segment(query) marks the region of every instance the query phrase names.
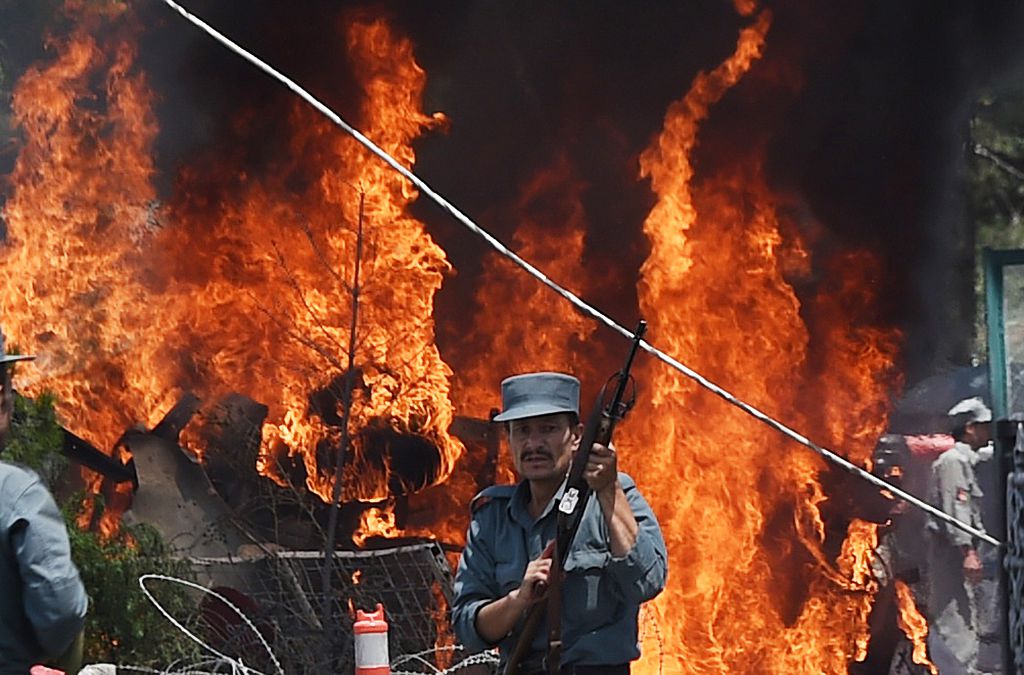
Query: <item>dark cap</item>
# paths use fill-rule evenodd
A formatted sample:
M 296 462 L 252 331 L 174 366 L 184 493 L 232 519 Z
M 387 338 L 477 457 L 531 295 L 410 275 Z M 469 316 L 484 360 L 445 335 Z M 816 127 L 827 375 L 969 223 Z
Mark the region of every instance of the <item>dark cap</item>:
M 496 423 L 558 413 L 579 413 L 580 380 L 572 376 L 553 372 L 539 372 L 512 376 L 502 381 L 502 412 L 493 418 Z

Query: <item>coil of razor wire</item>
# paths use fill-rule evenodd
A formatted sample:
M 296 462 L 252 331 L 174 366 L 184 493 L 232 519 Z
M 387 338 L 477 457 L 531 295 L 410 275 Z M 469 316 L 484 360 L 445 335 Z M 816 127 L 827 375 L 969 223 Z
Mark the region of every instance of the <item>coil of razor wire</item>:
M 234 660 L 225 661 L 221 659 L 208 659 L 196 663 L 179 666 L 172 665 L 164 669 L 156 669 L 142 666 L 130 665 L 117 665 L 116 670 L 109 673 L 134 672 L 145 673 L 155 675 L 224 675 L 224 667 L 228 667 L 233 675 L 240 675 L 244 672 Z M 81 675 L 107 675 L 104 673 L 89 671 L 89 666 L 78 674 Z
M 464 668 L 479 665 L 497 666 L 499 662 L 499 656 L 495 650 L 490 650 L 473 654 L 443 669 L 439 668 L 429 661 L 427 657 L 440 653 L 465 651 L 461 644 L 460 645 L 442 646 L 412 654 L 402 655 L 395 658 L 390 663 L 391 675 L 450 675 Z M 420 670 L 405 670 L 398 667 L 416 663 L 427 669 L 426 671 Z
M 248 667 L 241 661 L 220 652 L 207 644 L 183 625 L 174 617 L 159 603 L 146 586 L 145 582 L 150 579 L 179 584 L 212 596 L 236 613 L 256 636 L 260 643 L 266 651 L 274 665 L 279 675 L 284 675 L 284 670 L 269 644 L 259 630 L 244 612 L 225 597 L 219 593 L 194 582 L 160 574 L 146 574 L 139 577 L 138 581 L 139 585 L 147 599 L 154 605 L 159 612 L 181 632 L 205 650 L 213 654 L 227 663 L 231 664 L 233 672 L 238 672 L 244 675 L 265 675 L 259 671 Z
M 218 592 L 187 580 L 160 574 L 146 574 L 139 577 L 138 582 L 146 598 L 153 604 L 160 614 L 176 628 L 203 649 L 217 657 L 179 668 L 171 667 L 161 670 L 139 666 L 117 665 L 116 670 L 165 675 L 215 675 L 225 672 L 217 667 L 229 666 L 234 675 L 264 675 L 259 671 L 248 667 L 242 661 L 217 651 L 184 626 L 159 603 L 144 583 L 149 580 L 157 580 L 182 585 L 212 596 L 222 602 L 243 620 L 256 636 L 273 663 L 279 675 L 284 675 L 284 670 L 270 645 L 249 617 L 238 607 Z M 391 675 L 450 675 L 464 668 L 476 665 L 497 665 L 500 659 L 494 650 L 473 654 L 444 669 L 440 669 L 428 660 L 428 656 L 448 651 L 455 652 L 464 650 L 462 644 L 438 647 L 413 654 L 401 655 L 390 661 Z M 417 664 L 428 670 L 403 670 L 398 667 L 409 664 Z M 93 668 L 95 675 L 102 673 L 100 664 L 86 667 Z
M 173 0 L 161 0 L 208 35 L 288 88 L 413 184 L 419 190 L 468 229 L 482 238 L 493 248 L 570 303 L 581 312 L 630 340 L 635 337 L 632 332 L 555 282 L 469 218 L 424 181 L 291 79 L 231 40 Z M 1003 546 L 1002 542 L 983 531 L 954 517 L 848 461 L 840 455 L 813 442 L 804 436 L 739 398 L 648 342 L 642 340 L 639 345 L 647 352 L 737 408 L 814 452 L 829 462 L 924 511 L 948 524 L 996 546 Z
M 234 675 L 241 675 L 243 671 L 235 660 L 205 659 L 194 663 L 180 664 L 173 663 L 166 668 L 158 669 L 146 666 L 102 663 L 85 665 L 77 675 L 114 675 L 125 672 L 135 672 L 153 675 L 222 675 L 226 672 L 230 672 Z

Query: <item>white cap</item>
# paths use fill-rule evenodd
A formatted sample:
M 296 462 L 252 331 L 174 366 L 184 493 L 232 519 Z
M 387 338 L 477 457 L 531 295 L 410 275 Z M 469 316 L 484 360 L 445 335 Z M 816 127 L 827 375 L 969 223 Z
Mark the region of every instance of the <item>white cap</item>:
M 991 410 L 985 405 L 981 398 L 976 396 L 962 400 L 951 408 L 947 414 L 951 417 L 955 417 L 964 416 L 963 424 L 991 422 L 992 418 Z

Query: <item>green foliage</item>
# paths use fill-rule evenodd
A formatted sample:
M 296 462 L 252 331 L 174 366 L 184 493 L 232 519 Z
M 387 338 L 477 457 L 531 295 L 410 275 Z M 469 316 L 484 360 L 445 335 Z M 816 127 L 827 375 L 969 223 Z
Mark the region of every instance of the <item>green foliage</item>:
M 197 646 L 170 624 L 143 594 L 137 581 L 142 574 L 159 574 L 191 580 L 192 576 L 188 563 L 173 558 L 158 532 L 150 526 L 140 525 L 123 529 L 116 537 L 105 541 L 96 534 L 70 527 L 72 553 L 90 597 L 90 608 L 86 625 L 85 663 L 103 662 L 163 668 L 178 660 L 195 661 L 198 655 Z M 150 582 L 147 587 L 163 608 L 180 622 L 188 626 L 196 618 L 196 604 L 183 587 L 165 582 Z
M 56 420 L 53 394 L 45 393 L 34 400 L 16 394 L 8 443 L 4 450 L 4 459 L 25 465 L 35 470 L 52 490 L 67 464 L 67 460 L 60 451 L 63 443 L 63 434 Z
M 1016 248 L 1024 246 L 1024 89 L 989 95 L 980 100 L 971 127 L 973 159 L 970 169 L 970 190 L 972 210 L 977 227 L 978 245 L 1002 248 Z
M 160 574 L 191 580 L 193 576 L 188 563 L 174 558 L 158 532 L 147 524 L 124 529 L 115 537 L 105 541 L 98 533 L 78 530 L 74 516 L 84 500 L 80 494 L 68 500 L 63 507 L 68 526 L 72 557 L 79 569 L 90 603 L 85 635 L 85 662 L 103 662 L 163 668 L 178 660 L 195 661 L 198 647 L 169 623 L 142 593 L 137 580 L 142 574 Z M 63 469 L 73 470 L 61 452 L 63 433 L 56 420 L 53 395 L 45 394 L 34 400 L 17 396 L 4 459 L 26 465 L 40 473 L 52 488 Z M 160 605 L 185 626 L 196 619 L 198 605 L 184 587 L 164 582 L 154 582 L 148 586 Z
M 975 289 L 977 312 L 975 331 L 977 338 L 974 351 L 979 356 L 986 354 L 985 295 L 980 251 L 984 248 L 1005 249 L 1024 248 L 1024 89 L 1012 89 L 989 93 L 979 100 L 971 124 L 970 155 L 968 182 L 968 194 L 975 228 L 976 260 Z

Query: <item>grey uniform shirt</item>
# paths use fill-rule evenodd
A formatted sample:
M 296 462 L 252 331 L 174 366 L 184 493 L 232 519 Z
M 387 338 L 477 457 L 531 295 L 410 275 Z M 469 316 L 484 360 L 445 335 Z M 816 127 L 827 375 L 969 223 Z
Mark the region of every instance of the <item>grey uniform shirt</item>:
M 0 461 L 0 673 L 25 675 L 32 665 L 49 656 L 58 656 L 68 647 L 83 627 L 87 604 L 87 597 L 76 568 L 71 560 L 69 541 L 64 521 L 50 493 L 32 471 Z
M 983 492 L 978 483 L 974 467 L 978 454 L 968 445 L 958 441 L 953 447 L 939 456 L 932 464 L 928 501 L 946 513 L 980 530 L 984 530 L 981 505 Z M 937 534 L 947 543 L 957 546 L 976 545 L 971 535 L 963 531 L 935 518 L 928 518 L 928 529 Z
M 562 585 L 562 664 L 611 665 L 629 662 L 639 657 L 638 614 L 640 604 L 655 597 L 664 588 L 667 570 L 667 553 L 662 533 L 653 513 L 629 476 L 620 472 L 619 479 L 639 526 L 636 544 L 622 559 L 610 554 L 608 529 L 596 497 L 590 499 L 565 564 L 566 577 Z M 452 622 L 459 640 L 472 652 L 495 646 L 479 635 L 475 623 L 477 612 L 485 605 L 504 596 L 519 586 L 529 560 L 537 558 L 556 533 L 557 507 L 564 485 L 536 521 L 528 514 L 529 487 L 525 481 L 515 486 L 493 486 L 474 499 L 472 519 L 456 575 Z M 515 646 L 522 619 L 515 629 L 498 644 L 503 664 Z M 534 659 L 547 653 L 546 620 L 533 643 Z

